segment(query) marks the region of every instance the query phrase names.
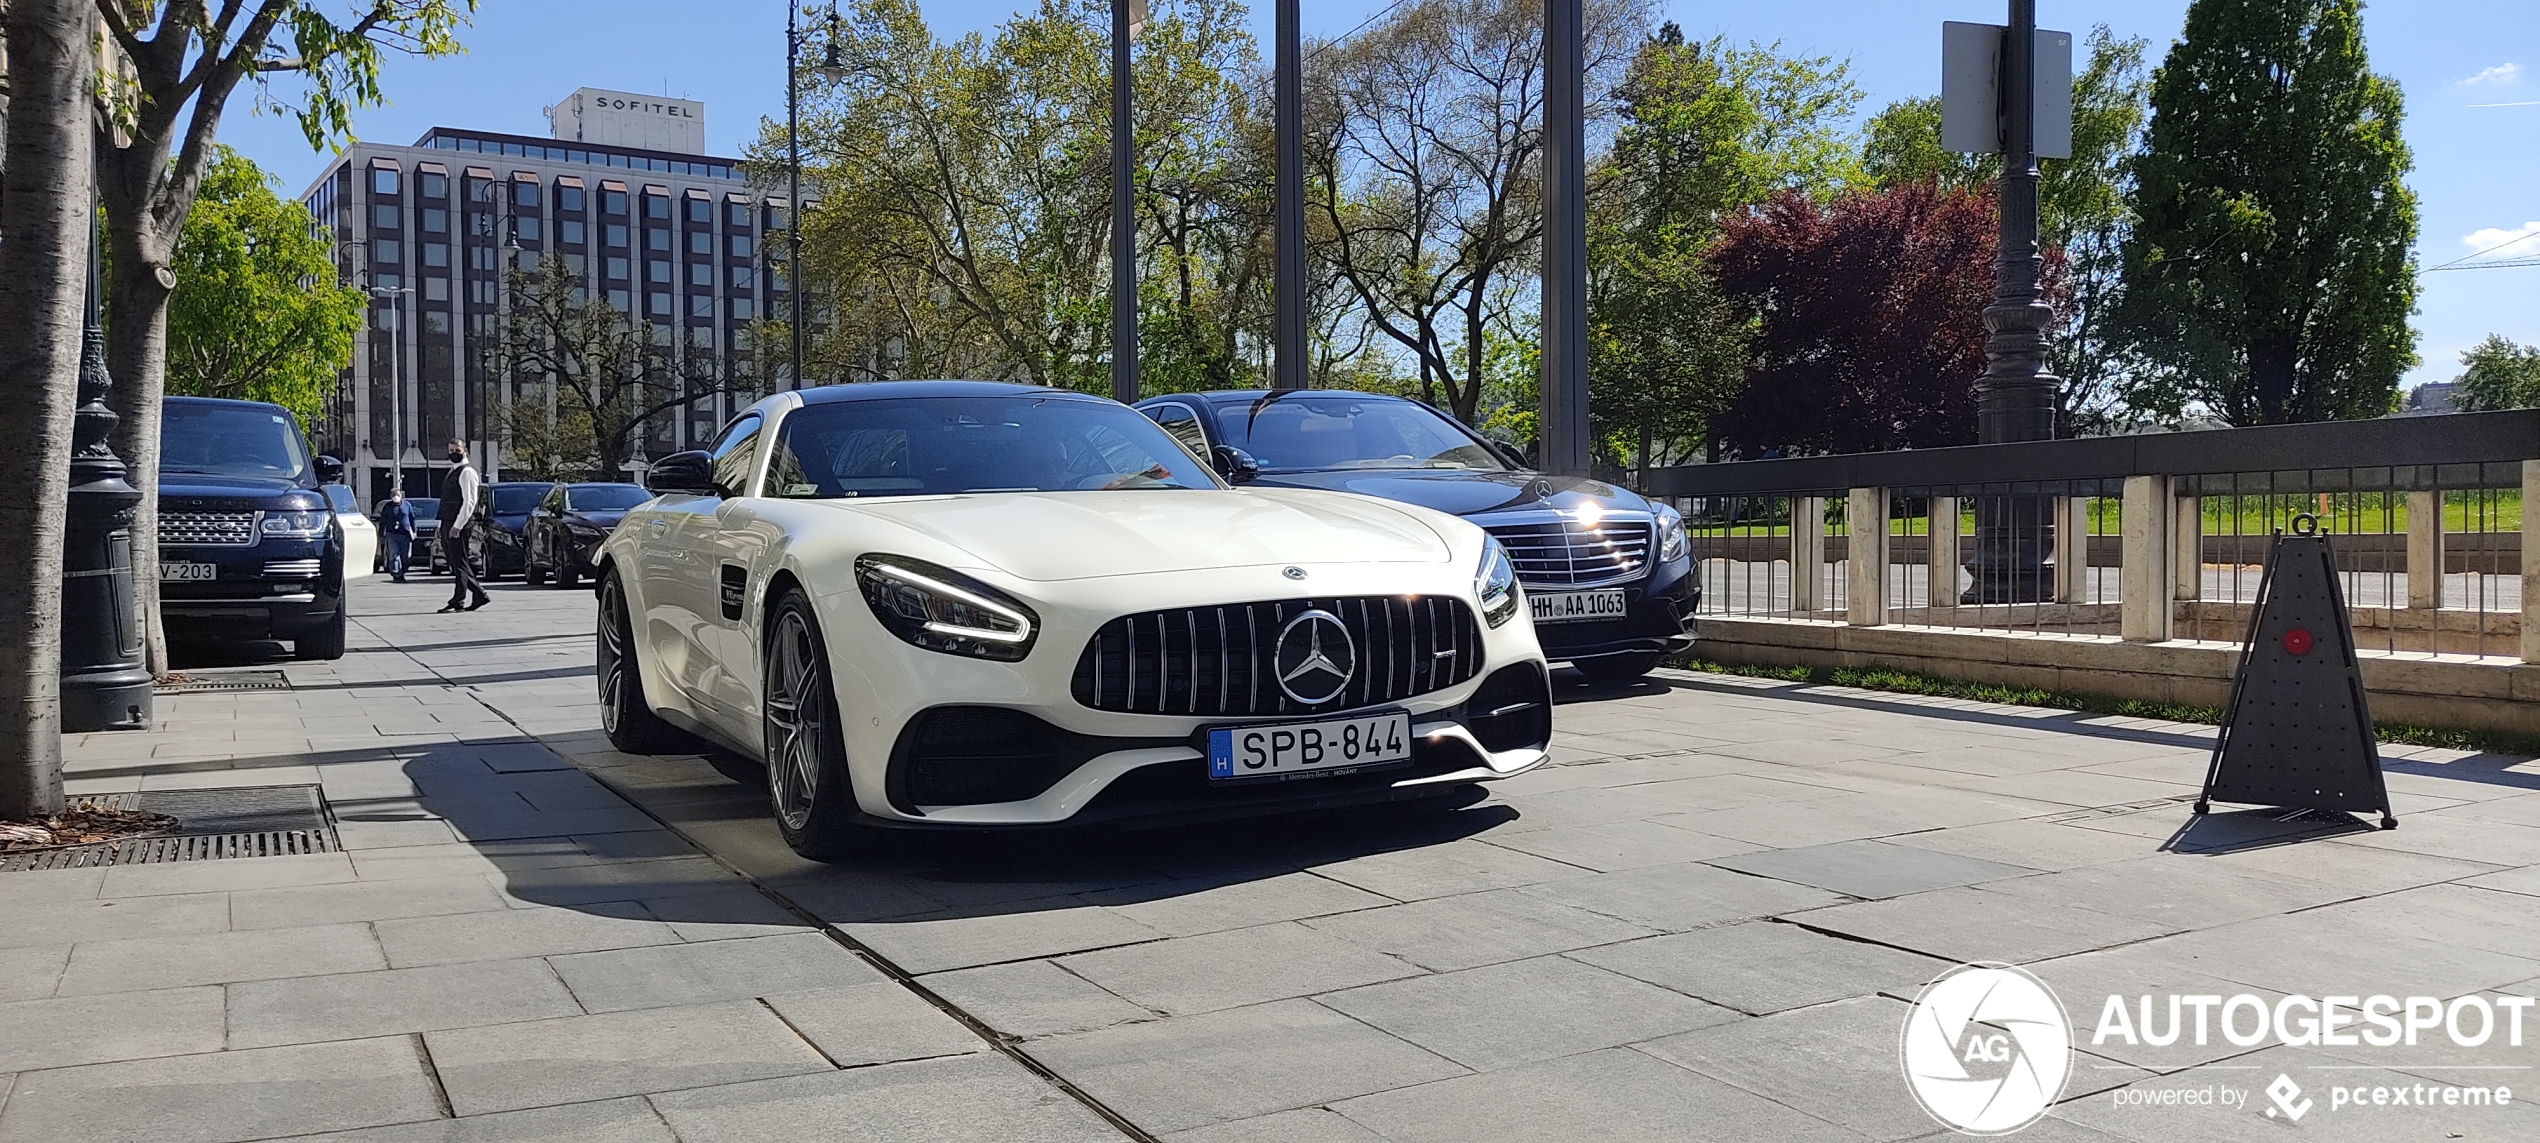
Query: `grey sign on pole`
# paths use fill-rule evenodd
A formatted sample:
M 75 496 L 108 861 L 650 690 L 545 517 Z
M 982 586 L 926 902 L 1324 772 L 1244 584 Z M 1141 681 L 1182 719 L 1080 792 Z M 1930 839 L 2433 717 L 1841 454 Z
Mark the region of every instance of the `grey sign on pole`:
M 2000 106 L 2001 45 L 2006 29 L 1995 25 L 1950 21 L 1943 25 L 1942 145 L 1945 150 L 1981 154 L 2003 153 L 2003 116 Z M 2072 34 L 2039 28 L 2035 33 L 2034 109 L 2034 154 L 2041 159 L 2071 157 L 2072 94 Z

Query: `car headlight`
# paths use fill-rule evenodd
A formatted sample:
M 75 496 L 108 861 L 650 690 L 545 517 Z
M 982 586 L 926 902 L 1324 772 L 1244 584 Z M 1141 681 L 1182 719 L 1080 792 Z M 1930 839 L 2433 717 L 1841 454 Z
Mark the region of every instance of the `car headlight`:
M 1511 560 L 1496 537 L 1487 537 L 1476 580 L 1476 591 L 1486 623 L 1493 628 L 1501 626 L 1517 613 L 1521 594 Z
M 570 533 L 581 538 L 596 538 L 605 534 L 604 530 L 588 522 L 577 520 L 571 520 L 566 522 L 565 526 Z
M 322 510 L 282 510 L 265 512 L 260 530 L 266 535 L 271 536 L 304 539 L 318 538 L 326 535 L 329 528 L 329 513 Z
M 1688 540 L 1681 514 L 1671 506 L 1659 503 L 1656 507 L 1655 521 L 1658 532 L 1658 558 L 1660 562 L 1670 562 L 1683 556 L 1687 550 Z
M 856 560 L 856 576 L 866 601 L 880 623 L 909 644 L 935 651 L 1001 661 L 1019 661 L 1027 655 L 1038 633 L 1037 617 L 1025 604 L 977 580 L 931 563 L 898 556 L 869 554 Z

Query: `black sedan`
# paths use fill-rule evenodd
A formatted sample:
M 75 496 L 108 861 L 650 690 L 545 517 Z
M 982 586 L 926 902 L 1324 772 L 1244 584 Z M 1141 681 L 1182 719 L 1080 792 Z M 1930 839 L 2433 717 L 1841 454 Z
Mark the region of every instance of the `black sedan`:
M 546 481 L 498 482 L 492 486 L 484 514 L 488 526 L 480 530 L 477 542 L 483 551 L 477 565 L 488 578 L 525 572 L 526 565 L 525 528 L 530 514 L 555 485 Z
M 1517 569 L 1546 656 L 1599 679 L 1640 676 L 1693 644 L 1701 587 L 1680 516 L 1673 508 L 1604 482 L 1536 473 L 1516 454 L 1427 405 L 1397 397 L 1333 390 L 1215 392 L 1157 397 L 1137 406 L 1234 482 L 1354 492 L 1433 508 L 1469 519 L 1499 539 Z
M 532 585 L 553 581 L 559 586 L 571 588 L 596 570 L 591 558 L 627 511 L 652 498 L 652 493 L 638 485 L 621 483 L 574 483 L 553 485 L 528 514 L 523 533 L 524 579 Z

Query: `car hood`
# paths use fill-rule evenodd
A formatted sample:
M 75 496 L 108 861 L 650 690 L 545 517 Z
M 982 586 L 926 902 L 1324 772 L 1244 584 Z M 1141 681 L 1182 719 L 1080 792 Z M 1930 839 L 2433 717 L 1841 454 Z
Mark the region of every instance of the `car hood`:
M 322 507 L 324 502 L 315 492 L 289 480 L 239 477 L 194 473 L 164 473 L 159 483 L 160 502 L 163 510 L 214 510 L 245 507 L 268 508 L 291 506 Z
M 625 514 L 624 510 L 575 512 L 567 513 L 564 518 L 568 523 L 580 522 L 603 531 L 613 530 L 622 520 Z
M 993 568 L 1026 580 L 1047 581 L 1252 566 L 1327 563 L 1443 562 L 1452 556 L 1447 540 L 1411 513 L 1379 501 L 1307 491 L 1148 491 L 1008 493 L 969 496 L 823 501 L 837 510 L 878 517 L 947 545 L 975 561 L 965 566 Z
M 1591 479 L 1524 472 L 1380 469 L 1266 473 L 1248 487 L 1310 488 L 1352 493 L 1417 505 L 1461 516 L 1541 508 L 1572 512 L 1591 502 L 1604 509 L 1646 511 L 1649 506 L 1634 492 Z

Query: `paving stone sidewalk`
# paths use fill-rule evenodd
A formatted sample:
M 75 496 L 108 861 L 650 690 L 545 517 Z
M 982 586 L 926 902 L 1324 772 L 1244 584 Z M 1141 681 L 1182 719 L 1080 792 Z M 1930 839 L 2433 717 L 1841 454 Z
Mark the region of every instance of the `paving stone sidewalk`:
M 499 586 L 489 611 L 436 617 L 443 586 L 362 584 L 354 653 L 338 664 L 287 664 L 291 690 L 163 697 L 156 730 L 71 743 L 75 792 L 317 784 L 335 813 L 344 853 L 0 876 L 0 1140 L 1095 1140 L 1884 1140 L 1941 1136 L 1897 1074 L 1904 1001 L 1956 961 L 2019 961 L 2072 999 L 2141 992 L 2532 994 L 2540 980 L 2540 769 L 2519 758 L 2393 747 L 2385 761 L 2404 827 L 2389 834 L 2248 812 L 2189 817 L 2210 728 L 1673 673 L 1625 688 L 1564 679 L 1556 764 L 1451 814 L 1362 813 L 1089 838 L 918 838 L 856 867 L 805 864 L 778 843 L 759 794 L 695 758 L 616 755 L 593 728 L 587 593 Z M 2062 1104 L 2023 1139 L 2279 1139 L 2259 1114 L 2124 1108 L 2111 1093 L 2390 1066 L 2348 1050 L 2084 1044 Z M 2375 1139 L 2540 1137 L 2526 1101 L 2503 1108 L 2304 1121 L 2308 1134 Z M 2426 1054 L 2400 1075 L 2441 1079 L 2469 1060 Z M 2527 1045 L 2480 1055 L 2481 1067 L 2535 1065 Z

